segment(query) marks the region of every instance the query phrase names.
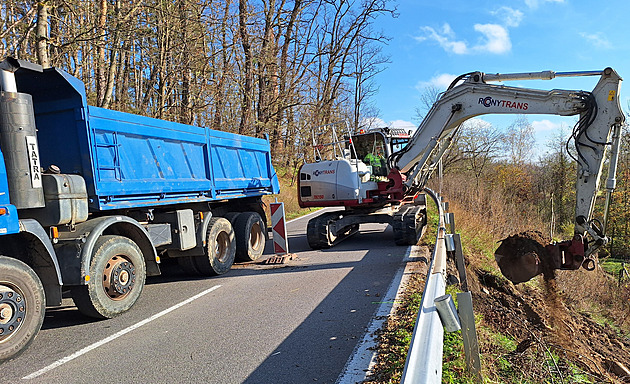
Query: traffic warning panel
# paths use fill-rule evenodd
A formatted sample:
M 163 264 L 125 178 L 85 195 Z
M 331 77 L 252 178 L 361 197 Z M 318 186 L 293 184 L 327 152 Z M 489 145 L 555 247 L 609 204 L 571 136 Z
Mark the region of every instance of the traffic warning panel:
M 270 203 L 271 216 L 272 230 L 274 246 L 274 251 L 276 255 L 285 255 L 289 253 L 288 248 L 288 242 L 286 230 L 284 203 L 275 201 L 275 203 Z

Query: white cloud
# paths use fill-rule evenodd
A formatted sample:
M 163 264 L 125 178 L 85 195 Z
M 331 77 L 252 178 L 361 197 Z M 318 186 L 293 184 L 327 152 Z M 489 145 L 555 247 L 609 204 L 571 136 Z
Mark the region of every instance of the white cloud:
M 425 34 L 425 36 L 414 37 L 416 40 L 421 42 L 427 40 L 432 40 L 437 42 L 444 50 L 452 52 L 456 54 L 464 54 L 468 51 L 466 43 L 462 41 L 454 41 L 455 34 L 449 24 L 445 23 L 439 32 L 432 28 L 427 26 L 420 28 Z
M 467 120 L 462 123 L 462 127 L 466 129 L 475 130 L 475 131 L 490 130 L 493 126 L 493 124 L 483 119 L 478 117 L 474 117 Z
M 360 124 L 360 128 L 366 129 L 387 127 L 394 128 L 399 128 L 407 130 L 415 131 L 417 125 L 411 122 L 404 120 L 395 120 L 386 122 L 382 119 L 378 117 L 368 117 L 361 120 Z
M 563 3 L 566 1 L 564 0 L 525 0 L 525 4 L 531 9 L 534 9 L 538 8 L 541 3 L 550 2 Z
M 534 132 L 541 132 L 556 131 L 560 130 L 560 129 L 562 125 L 558 123 L 555 123 L 549 120 L 545 119 L 544 120 L 534 121 L 531 124 L 534 129 Z
M 360 121 L 359 126 L 361 128 L 369 129 L 370 128 L 383 127 L 387 126 L 386 122 L 380 118 L 376 117 L 366 117 L 368 118 L 364 118 Z
M 454 32 L 448 23 L 445 23 L 440 31 L 427 26 L 421 28 L 425 35 L 414 38 L 421 43 L 427 40 L 436 41 L 445 51 L 460 55 L 467 54 L 474 52 L 479 53 L 487 53 L 502 54 L 511 51 L 511 43 L 508 31 L 505 27 L 497 24 L 478 24 L 474 25 L 474 30 L 478 32 L 483 36 L 480 43 L 470 48 L 465 41 L 457 40 Z
M 522 11 L 513 9 L 509 7 L 503 6 L 496 10 L 491 12 L 491 14 L 498 17 L 506 27 L 518 27 L 522 20 L 524 15 Z
M 434 87 L 440 90 L 445 90 L 452 82 L 457 76 L 449 73 L 440 74 L 435 76 L 428 81 L 421 81 L 417 83 L 415 88 L 420 91 L 422 91 L 428 87 Z
M 403 120 L 392 120 L 394 121 L 390 121 L 388 126 L 392 128 L 399 128 L 407 130 L 415 130 L 417 127 L 417 125 L 411 122 Z
M 507 29 L 497 24 L 476 24 L 474 27 L 475 31 L 482 33 L 487 41 L 472 48 L 476 51 L 483 52 L 488 52 L 498 54 L 502 54 L 511 51 L 511 43 Z
M 610 49 L 612 48 L 612 44 L 610 42 L 601 32 L 598 32 L 593 34 L 581 33 L 581 36 L 589 43 L 597 48 L 606 49 Z

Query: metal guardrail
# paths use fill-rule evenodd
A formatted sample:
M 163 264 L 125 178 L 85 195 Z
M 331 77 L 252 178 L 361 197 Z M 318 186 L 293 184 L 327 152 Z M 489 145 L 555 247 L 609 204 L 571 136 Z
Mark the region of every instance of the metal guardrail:
M 439 211 L 439 221 L 436 240 L 426 281 L 424 291 L 405 366 L 401 382 L 405 384 L 426 383 L 436 383 L 441 382 L 442 372 L 443 342 L 444 329 L 433 300 L 438 297 L 444 295 L 446 286 L 446 250 L 444 240 L 445 231 L 443 207 L 439 197 L 434 191 L 426 189 L 429 196 L 435 201 Z
M 453 252 L 456 260 L 463 292 L 457 294 L 459 305 L 459 311 L 447 311 L 449 316 L 445 316 L 444 325 L 453 328 L 453 318 L 457 326 L 461 325 L 467 369 L 480 380 L 481 367 L 472 304 L 472 297 L 467 287 L 466 275 L 460 236 L 454 233 L 454 219 L 452 214 L 446 215 L 441 199 L 434 191 L 425 188 L 425 192 L 434 200 L 438 208 L 439 220 L 435 246 L 433 252 L 424 291 L 401 382 L 403 384 L 440 383 L 442 375 L 443 345 L 444 328 L 436 303 L 440 303 L 440 311 L 450 306 L 442 303 L 452 300 L 449 296 L 444 297 L 446 286 L 446 275 L 447 239 L 450 245 L 449 250 Z M 445 224 L 449 224 L 451 235 L 447 235 Z

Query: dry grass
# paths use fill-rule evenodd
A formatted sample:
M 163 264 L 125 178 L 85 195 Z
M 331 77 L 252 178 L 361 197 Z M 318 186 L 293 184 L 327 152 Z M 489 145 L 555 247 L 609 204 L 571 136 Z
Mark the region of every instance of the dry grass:
M 576 350 L 589 357 L 591 349 L 599 351 L 598 357 L 612 359 L 614 349 L 626 350 L 623 344 L 630 340 L 630 289 L 619 287 L 615 279 L 599 268 L 595 271 L 559 271 L 557 278 L 553 283 L 553 292 L 539 279 L 517 286 L 513 292 L 516 302 L 504 307 L 509 297 L 486 286 L 490 291 L 490 296 L 478 292 L 485 283 L 472 280 L 471 289 L 480 297 L 491 297 L 488 303 L 476 302 L 479 312 L 491 316 L 486 320 L 481 319 L 480 339 L 482 350 L 485 350 L 484 370 L 488 378 L 502 382 L 520 382 L 525 378 L 536 381 L 534 373 L 552 380 L 561 371 L 560 382 L 576 381 L 592 382 L 588 372 L 602 372 L 602 364 L 581 364 L 579 359 L 575 361 Z M 471 181 L 455 176 L 444 179 L 443 194 L 451 201 L 450 209 L 455 215 L 456 231 L 461 233 L 469 278 L 477 272 L 486 271 L 497 277 L 497 281 L 503 280 L 494 261 L 493 253 L 497 246 L 497 242 L 509 235 L 529 230 L 545 231 L 545 226 L 532 204 L 508 204 L 501 190 L 483 189 L 470 189 Z M 573 343 L 563 351 L 553 334 L 562 327 L 557 326 L 555 331 L 546 336 L 547 328 L 533 327 L 542 339 L 556 340 L 552 360 L 546 344 L 538 342 L 524 354 L 515 354 L 512 346 L 500 353 L 496 353 L 497 347 L 493 340 L 500 336 L 504 331 L 510 333 L 504 326 L 511 323 L 489 318 L 500 311 L 512 314 L 505 319 L 517 319 L 512 311 L 522 302 L 540 312 L 541 317 L 549 316 L 553 318 L 558 310 L 550 307 L 550 297 L 557 297 L 566 317 L 564 324 L 572 324 L 569 329 L 589 329 L 588 322 L 600 324 L 601 328 L 593 329 L 586 339 L 572 337 Z M 597 377 L 611 379 L 610 375 L 605 373 Z M 517 375 L 517 371 L 530 373 L 530 375 Z M 483 328 L 484 324 L 494 324 L 489 328 Z M 521 341 L 521 336 L 515 339 L 516 344 Z
M 458 220 L 466 220 L 464 227 L 471 229 L 478 229 L 489 234 L 497 241 L 510 235 L 528 230 L 538 230 L 544 233 L 548 231 L 540 218 L 536 208 L 530 202 L 522 202 L 515 198 L 506 198 L 505 192 L 501 188 L 488 185 L 481 185 L 478 189 L 468 175 L 461 174 L 453 174 L 443 179 L 443 194 L 450 200 L 455 201 L 461 212 L 456 216 Z
M 599 267 L 594 271 L 590 272 L 583 269 L 576 271 L 562 271 L 557 274 L 558 286 L 562 291 L 566 304 L 578 312 L 586 314 L 602 325 L 610 325 L 620 332 L 630 336 L 630 291 L 627 287 L 619 286 L 617 280 Z

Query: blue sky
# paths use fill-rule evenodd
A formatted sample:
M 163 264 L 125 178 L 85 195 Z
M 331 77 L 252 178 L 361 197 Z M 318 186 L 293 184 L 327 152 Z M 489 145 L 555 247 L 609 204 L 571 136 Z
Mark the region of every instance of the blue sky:
M 446 0 L 440 1 L 412 0 L 398 0 L 398 18 L 385 16 L 378 18 L 375 25 L 392 39 L 383 48 L 383 53 L 389 56 L 391 63 L 375 79 L 380 89 L 374 100 L 380 113 L 379 117 L 390 125 L 418 125 L 415 108 L 421 105 L 420 96 L 427 85 L 435 85 L 444 90 L 455 76 L 472 71 L 496 73 L 530 72 L 548 70 L 559 72 L 568 71 L 599 70 L 611 66 L 623 77 L 630 80 L 630 1 L 545 0 L 487 1 Z M 577 119 L 543 115 L 529 115 L 529 120 L 535 128 L 539 149 L 543 148 L 561 124 L 572 127 Z M 540 81 L 523 81 L 506 83 L 515 86 L 545 89 L 555 88 L 591 90 L 599 78 L 590 77 Z M 486 116 L 482 118 L 501 128 L 505 128 L 519 116 Z M 621 106 L 627 111 L 630 92 L 630 81 L 625 92 L 622 84 Z

